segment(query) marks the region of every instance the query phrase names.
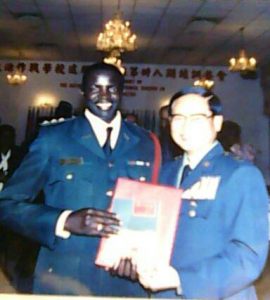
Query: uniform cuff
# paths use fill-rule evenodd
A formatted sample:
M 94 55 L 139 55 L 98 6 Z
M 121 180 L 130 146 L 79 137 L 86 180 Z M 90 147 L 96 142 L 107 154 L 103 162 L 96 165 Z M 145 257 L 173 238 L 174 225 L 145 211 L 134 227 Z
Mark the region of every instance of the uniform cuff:
M 55 231 L 55 235 L 64 239 L 66 239 L 70 237 L 71 233 L 68 231 L 64 229 L 66 221 L 69 216 L 72 212 L 71 210 L 64 210 L 60 215 L 57 221 Z

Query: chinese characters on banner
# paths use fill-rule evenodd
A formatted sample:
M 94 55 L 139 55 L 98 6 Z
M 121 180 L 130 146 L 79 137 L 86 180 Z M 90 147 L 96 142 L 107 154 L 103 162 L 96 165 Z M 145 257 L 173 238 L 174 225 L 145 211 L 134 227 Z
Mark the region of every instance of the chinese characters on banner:
M 135 97 L 138 90 L 146 92 L 159 91 L 165 91 L 165 86 L 159 86 L 156 84 L 148 85 L 144 84 L 143 79 L 162 79 L 171 80 L 182 79 L 186 80 L 199 78 L 203 75 L 207 79 L 211 79 L 220 81 L 224 81 L 227 73 L 222 70 L 215 71 L 208 69 L 202 70 L 197 67 L 189 68 L 179 66 L 175 67 L 172 66 L 168 67 L 160 66 L 162 67 L 154 66 L 126 66 L 126 73 L 125 96 Z M 81 74 L 87 65 L 78 63 L 69 63 L 31 62 L 27 63 L 23 62 L 16 63 L 12 62 L 8 62 L 0 64 L 0 72 L 13 72 L 17 67 L 23 72 L 28 72 L 34 74 L 41 74 L 76 75 Z M 74 82 L 70 83 L 65 81 L 59 83 L 61 88 L 80 88 L 80 82 Z

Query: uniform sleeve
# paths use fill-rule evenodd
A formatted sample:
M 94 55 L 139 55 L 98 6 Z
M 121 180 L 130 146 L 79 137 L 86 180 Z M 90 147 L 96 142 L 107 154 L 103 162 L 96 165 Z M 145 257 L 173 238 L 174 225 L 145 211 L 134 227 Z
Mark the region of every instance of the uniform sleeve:
M 259 171 L 254 166 L 246 166 L 235 171 L 230 180 L 226 183 L 224 195 L 227 198 L 224 204 L 221 222 L 224 222 L 224 228 L 228 230 L 222 251 L 213 256 L 182 267 L 174 266 L 179 273 L 184 296 L 188 298 L 201 298 L 214 299 L 227 297 L 239 292 L 253 283 L 261 273 L 265 263 L 268 251 L 268 220 L 267 216 L 268 208 L 268 196 L 266 190 L 264 181 Z
M 0 195 L 0 223 L 5 226 L 18 233 L 35 240 L 41 244 L 41 245 L 53 248 L 56 241 L 55 232 L 55 226 L 57 219 L 61 212 L 61 210 L 51 207 L 45 204 L 35 204 L 33 201 L 46 182 L 47 176 L 49 157 L 49 152 L 48 150 L 50 142 L 46 133 L 42 131 L 37 139 L 31 145 L 28 153 L 23 160 L 21 164 L 7 183 Z

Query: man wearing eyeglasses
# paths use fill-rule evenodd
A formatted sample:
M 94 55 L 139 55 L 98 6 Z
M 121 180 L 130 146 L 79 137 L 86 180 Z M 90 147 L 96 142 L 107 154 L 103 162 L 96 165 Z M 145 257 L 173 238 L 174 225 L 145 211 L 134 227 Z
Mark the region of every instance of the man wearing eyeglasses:
M 211 92 L 199 87 L 188 87 L 175 94 L 171 99 L 170 103 L 171 133 L 174 140 L 184 151 L 183 157 L 168 163 L 164 166 L 161 177 L 163 183 L 183 188 L 183 199 L 170 267 L 165 268 L 158 265 L 149 267 L 137 266 L 140 282 L 144 287 L 156 292 L 156 296 L 166 298 L 181 297 L 191 299 L 257 299 L 253 283 L 261 273 L 265 263 L 268 250 L 268 225 L 267 216 L 268 198 L 263 177 L 258 169 L 254 165 L 225 153 L 220 143 L 216 141 L 217 132 L 221 129 L 223 120 L 221 104 L 217 96 Z

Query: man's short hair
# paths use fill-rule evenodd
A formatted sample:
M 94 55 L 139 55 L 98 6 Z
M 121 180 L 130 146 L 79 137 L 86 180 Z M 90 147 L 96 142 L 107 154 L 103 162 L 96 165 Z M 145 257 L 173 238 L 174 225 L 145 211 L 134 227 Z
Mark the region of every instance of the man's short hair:
M 4 124 L 0 125 L 0 135 L 1 135 L 5 132 L 7 132 L 14 136 L 16 135 L 16 133 L 15 128 L 11 125 L 7 124 Z
M 208 100 L 210 110 L 213 114 L 214 115 L 222 115 L 222 105 L 220 100 L 213 92 L 202 87 L 188 86 L 189 87 L 185 87 L 173 95 L 170 100 L 169 105 L 169 113 L 171 116 L 172 112 L 172 106 L 174 102 L 175 101 L 179 98 L 185 95 L 192 94 L 196 94 L 201 96 L 205 98 L 209 98 L 209 102 Z
M 230 151 L 232 146 L 235 144 L 240 144 L 241 142 L 241 126 L 236 122 L 229 120 L 225 120 L 223 123 L 222 127 L 220 132 L 218 132 L 217 138 L 221 143 L 225 151 Z
M 61 100 L 55 110 L 55 117 L 58 118 L 62 117 L 65 118 L 71 118 L 72 116 L 73 111 L 73 107 L 71 103 L 67 102 L 68 101 Z
M 113 72 L 119 79 L 120 84 L 122 89 L 123 89 L 124 83 L 124 77 L 117 67 L 111 64 L 107 64 L 102 62 L 100 63 L 96 63 L 89 66 L 87 66 L 83 69 L 83 73 L 81 87 L 81 91 L 85 94 L 87 89 L 88 81 L 88 77 L 93 73 L 101 70 L 105 72 Z

